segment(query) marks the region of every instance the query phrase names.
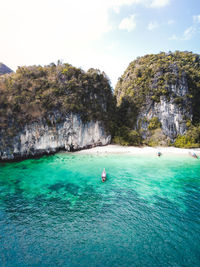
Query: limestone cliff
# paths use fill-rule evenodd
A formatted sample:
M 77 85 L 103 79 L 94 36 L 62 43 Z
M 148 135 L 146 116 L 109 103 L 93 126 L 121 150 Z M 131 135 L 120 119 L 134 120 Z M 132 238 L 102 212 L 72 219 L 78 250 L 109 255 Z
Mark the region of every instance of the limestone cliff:
M 73 151 L 91 147 L 101 145 L 105 145 L 110 144 L 111 136 L 107 134 L 104 127 L 101 122 L 97 121 L 95 122 L 93 121 L 84 123 L 78 115 L 72 113 L 67 115 L 64 119 L 64 121 L 53 126 L 49 126 L 46 121 L 40 121 L 25 125 L 23 129 L 16 133 L 16 134 L 13 138 L 5 136 L 1 133 L 0 140 L 0 159 L 4 160 L 8 160 L 17 159 L 36 156 L 46 154 L 53 153 L 57 151 L 62 149 L 68 151 Z
M 149 124 L 153 118 L 158 118 L 161 124 L 162 131 L 165 136 L 171 138 L 169 139 L 173 141 L 179 134 L 182 135 L 187 131 L 187 124 L 186 126 L 188 120 L 192 121 L 192 115 L 191 100 L 188 96 L 189 92 L 188 90 L 188 86 L 185 73 L 182 73 L 181 78 L 175 82 L 177 83 L 166 85 L 170 93 L 168 96 L 162 95 L 160 97 L 159 102 L 155 101 L 151 99 L 147 98 L 146 101 L 141 109 L 138 113 L 135 129 L 141 130 L 144 139 L 148 134 L 148 129 Z
M 104 145 L 109 144 L 111 139 L 110 132 L 110 123 L 114 106 L 114 99 L 110 85 L 106 75 L 98 70 L 90 69 L 87 73 L 68 64 L 52 64 L 44 67 L 39 66 L 23 67 L 19 68 L 15 73 L 1 76 L 0 81 L 0 160 L 10 160 L 30 157 L 52 153 L 62 149 L 72 151 L 100 145 Z
M 136 60 L 130 63 L 127 69 L 119 80 L 115 90 L 119 112 L 123 115 L 123 121 L 128 129 L 136 130 L 141 136 L 144 144 L 165 145 L 174 143 L 177 137 L 185 135 L 190 127 L 196 125 L 200 122 L 200 59 L 199 55 L 187 52 L 177 52 L 173 53 L 162 53 L 155 55 L 147 55 Z

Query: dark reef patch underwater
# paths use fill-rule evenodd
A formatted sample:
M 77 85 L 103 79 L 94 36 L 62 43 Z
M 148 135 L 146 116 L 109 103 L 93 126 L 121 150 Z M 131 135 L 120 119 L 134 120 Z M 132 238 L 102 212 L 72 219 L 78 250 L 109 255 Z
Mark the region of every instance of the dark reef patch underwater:
M 14 163 L 0 163 L 0 266 L 152 266 L 200 266 L 200 161 L 195 159 L 183 156 L 179 157 L 156 157 L 121 155 L 87 155 L 60 153 L 49 157 L 45 156 L 39 159 L 31 159 Z M 105 167 L 109 177 L 105 183 L 101 183 L 101 171 Z

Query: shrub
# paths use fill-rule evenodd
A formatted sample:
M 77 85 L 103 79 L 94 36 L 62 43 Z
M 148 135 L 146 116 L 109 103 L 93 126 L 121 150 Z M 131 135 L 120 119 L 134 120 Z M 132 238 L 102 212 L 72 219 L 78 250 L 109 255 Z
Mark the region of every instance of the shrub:
M 118 144 L 123 146 L 127 146 L 130 144 L 121 136 L 115 136 L 112 141 L 114 142 L 112 143 Z
M 148 127 L 148 130 L 154 130 L 158 128 L 161 128 L 162 125 L 158 118 L 159 117 L 152 117 L 154 118 L 150 119 Z
M 6 129 L 10 127 L 8 124 L 10 118 L 14 118 L 14 123 L 22 128 L 27 123 L 41 119 L 46 119 L 48 125 L 51 126 L 51 122 L 47 119 L 56 111 L 60 111 L 60 121 L 64 118 L 67 113 L 73 112 L 78 114 L 83 121 L 98 120 L 105 122 L 106 129 L 110 132 L 111 128 L 108 122 L 114 119 L 116 113 L 115 106 L 115 102 L 109 80 L 106 75 L 98 70 L 93 69 L 86 72 L 69 64 L 62 64 L 60 61 L 59 64 L 42 67 L 41 66 L 19 67 L 16 72 L 9 75 L 0 77 L 0 118 L 3 116 L 7 116 L 3 123 L 0 119 L 0 129 L 2 128 Z
M 141 145 L 142 143 L 142 138 L 139 132 L 135 130 L 133 130 L 127 127 L 123 126 L 118 129 L 113 139 L 113 141 L 114 143 L 126 146 L 129 145 Z
M 151 135 L 147 138 L 147 141 L 146 139 L 148 145 L 153 147 L 156 146 L 169 146 L 170 144 L 170 139 L 165 136 L 162 131 L 161 128 L 158 128 L 158 129 L 151 131 Z
M 163 97 L 169 102 L 170 98 L 180 107 L 184 105 L 186 100 L 190 101 L 193 112 L 192 124 L 200 123 L 200 107 L 199 103 L 200 95 L 200 56 L 191 52 L 183 52 L 177 51 L 169 54 L 162 52 L 158 54 L 152 54 L 140 57 L 130 63 L 124 74 L 119 79 L 115 89 L 115 94 L 118 106 L 123 105 L 123 98 L 130 98 L 128 103 L 126 109 L 130 107 L 129 103 L 135 106 L 135 110 L 141 112 L 145 105 L 149 105 L 151 100 L 155 102 L 160 102 L 160 98 Z M 188 94 L 184 96 L 181 96 L 171 90 L 173 85 L 176 86 L 180 86 L 180 80 L 185 76 L 188 84 Z M 124 115 L 124 120 L 133 123 L 127 126 L 133 129 L 135 121 L 131 120 L 132 114 L 128 112 Z
M 200 126 L 191 126 L 185 135 L 181 136 L 180 134 L 176 139 L 176 140 L 174 144 L 176 147 L 185 148 L 191 148 L 200 147 Z
M 197 147 L 199 146 L 192 141 L 195 141 L 191 139 L 186 136 L 182 135 L 184 136 L 179 135 L 176 139 L 175 144 L 174 142 L 175 147 L 184 148 L 190 148 Z

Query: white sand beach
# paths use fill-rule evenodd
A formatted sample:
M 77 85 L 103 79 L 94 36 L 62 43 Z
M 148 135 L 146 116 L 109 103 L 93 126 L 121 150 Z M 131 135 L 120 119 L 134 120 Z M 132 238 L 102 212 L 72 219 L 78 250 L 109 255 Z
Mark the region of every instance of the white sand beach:
M 83 150 L 74 153 L 83 154 L 122 154 L 144 155 L 148 155 L 146 154 L 153 155 L 157 155 L 158 152 L 161 152 L 163 156 L 164 155 L 189 155 L 190 157 L 190 153 L 195 152 L 197 156 L 200 156 L 200 148 L 196 149 L 184 149 L 173 147 L 140 147 L 128 146 L 112 145 L 108 145 L 106 146 L 101 146 Z

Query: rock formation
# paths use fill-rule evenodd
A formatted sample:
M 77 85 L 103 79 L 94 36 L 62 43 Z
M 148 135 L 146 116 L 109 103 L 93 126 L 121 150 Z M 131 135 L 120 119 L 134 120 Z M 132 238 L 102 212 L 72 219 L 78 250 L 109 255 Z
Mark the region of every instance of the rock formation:
M 161 53 L 157 55 L 148 55 L 137 59 L 129 64 L 128 68 L 119 80 L 115 90 L 119 110 L 124 113 L 123 120 L 126 121 L 126 126 L 139 132 L 143 139 L 144 143 L 151 144 L 166 145 L 170 143 L 174 143 L 177 137 L 185 134 L 191 125 L 197 125 L 200 121 L 200 110 L 199 106 L 200 100 L 200 85 L 199 81 L 200 69 L 200 57 L 195 54 L 187 52 L 176 52 L 174 53 Z
M 7 74 L 13 72 L 12 70 L 2 63 L 0 63 L 0 75 Z
M 39 66 L 21 67 L 14 73 L 0 76 L 0 160 L 11 160 L 53 153 L 61 149 L 72 151 L 99 145 L 105 145 L 111 143 L 111 134 L 115 143 L 126 145 L 175 145 L 179 147 L 200 147 L 200 56 L 189 52 L 178 52 L 172 53 L 162 53 L 155 55 L 148 55 L 138 58 L 129 64 L 127 69 L 119 80 L 115 89 L 114 96 L 108 79 L 104 72 L 92 68 L 85 72 L 68 64 L 52 64 L 43 67 Z
M 10 160 L 23 158 L 36 156 L 46 154 L 53 153 L 60 150 L 73 151 L 91 147 L 105 145 L 109 144 L 111 140 L 111 136 L 107 134 L 103 125 L 101 122 L 97 121 L 96 122 L 92 121 L 84 123 L 78 115 L 72 113 L 67 115 L 62 123 L 55 124 L 54 126 L 49 126 L 47 122 L 41 121 L 28 124 L 12 138 L 1 135 L 0 145 L 1 149 L 0 155 L 0 159 L 5 160 Z M 4 141 L 2 142 L 3 137 Z
M 192 120 L 192 115 L 191 100 L 188 96 L 189 92 L 188 90 L 188 86 L 185 73 L 182 73 L 181 78 L 177 80 L 175 84 L 167 85 L 167 87 L 170 93 L 169 96 L 160 96 L 159 102 L 147 98 L 146 102 L 139 112 L 138 115 L 136 124 L 135 129 L 142 129 L 143 137 L 146 138 L 145 132 L 147 135 L 149 123 L 152 118 L 156 118 L 160 121 L 162 130 L 164 135 L 168 137 L 173 141 L 179 134 L 182 135 L 188 130 L 186 124 L 188 120 Z M 179 96 L 181 100 L 181 104 L 179 101 Z
M 115 106 L 111 88 L 106 76 L 98 70 L 90 69 L 87 73 L 68 64 L 62 64 L 56 65 L 52 64 L 44 67 L 36 66 L 19 68 L 15 73 L 5 76 L 1 76 L 0 81 L 0 91 L 1 95 L 0 102 L 0 160 L 11 160 L 24 158 L 53 153 L 59 150 L 73 151 L 95 146 L 109 144 L 111 140 L 110 129 L 109 127 L 112 114 L 112 110 Z

